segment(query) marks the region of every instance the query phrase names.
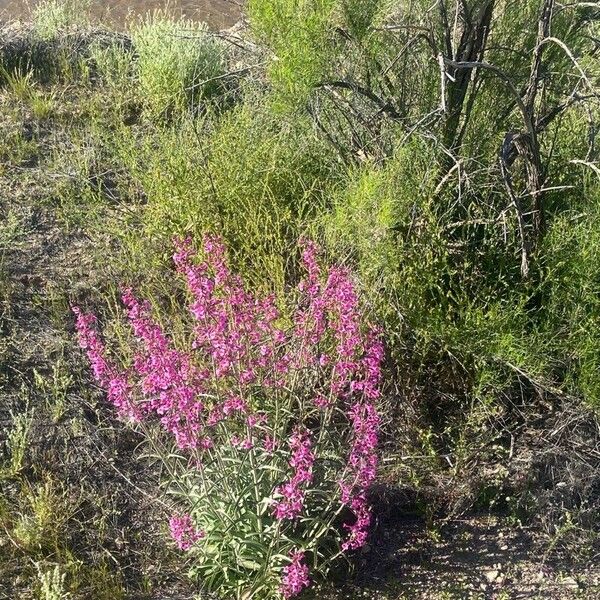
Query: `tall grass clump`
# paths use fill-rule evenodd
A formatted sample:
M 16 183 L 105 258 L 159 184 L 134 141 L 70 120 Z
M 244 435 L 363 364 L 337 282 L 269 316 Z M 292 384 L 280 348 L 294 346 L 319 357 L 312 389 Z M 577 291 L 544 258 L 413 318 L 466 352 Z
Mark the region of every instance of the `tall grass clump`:
M 154 118 L 164 118 L 197 106 L 200 101 L 208 99 L 220 89 L 219 77 L 225 73 L 225 59 L 224 48 L 217 38 L 209 32 L 205 24 L 183 19 L 174 20 L 161 11 L 156 11 L 142 22 L 133 27 L 132 36 L 137 56 L 137 69 L 141 95 L 150 115 Z
M 34 34 L 37 39 L 44 41 L 48 41 L 57 37 L 59 33 L 63 33 L 70 27 L 77 25 L 84 25 L 87 21 L 87 8 L 89 10 L 90 0 L 44 0 L 35 6 L 33 10 L 33 20 Z
M 177 128 L 156 128 L 142 140 L 136 140 L 125 130 L 114 151 L 148 200 L 140 216 L 143 235 L 131 230 L 122 231 L 128 262 L 134 271 L 154 272 L 160 261 L 164 262 L 164 247 L 169 245 L 172 235 L 198 235 L 216 227 L 231 249 L 233 263 L 255 284 L 281 291 L 289 274 L 289 257 L 295 246 L 295 241 L 309 222 L 325 206 L 327 193 L 343 177 L 335 172 L 336 162 L 306 118 L 281 119 L 271 113 L 268 96 L 253 94 L 245 104 L 218 116 L 211 113 L 204 118 L 184 120 Z
M 199 262 L 190 240 L 177 240 L 174 260 L 178 273 L 186 282 L 190 318 L 185 334 L 169 335 L 153 315 L 149 303 L 139 300 L 130 289 L 124 291 L 123 300 L 132 334 L 128 365 L 121 367 L 119 358 L 110 358 L 95 327 L 96 318 L 75 308 L 80 345 L 86 350 L 94 373 L 122 417 L 137 424 L 160 455 L 169 474 L 168 489 L 176 498 L 176 510 L 168 526 L 179 548 L 190 553 L 194 570 L 201 576 L 207 588 L 225 598 L 293 598 L 314 580 L 325 576 L 337 561 L 366 543 L 372 516 L 368 496 L 377 469 L 378 403 L 383 350 L 378 331 L 366 321 L 350 272 L 338 266 L 322 267 L 314 243 L 303 241 L 302 263 L 304 275 L 296 290 L 289 292 L 278 307 L 274 296 L 255 295 L 228 266 L 224 247 L 219 239 L 208 234 L 203 241 L 203 259 Z

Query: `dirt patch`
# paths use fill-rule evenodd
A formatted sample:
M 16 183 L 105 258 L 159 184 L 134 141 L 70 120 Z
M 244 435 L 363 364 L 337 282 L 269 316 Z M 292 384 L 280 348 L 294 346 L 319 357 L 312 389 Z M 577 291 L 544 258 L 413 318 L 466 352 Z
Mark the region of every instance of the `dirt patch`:
M 574 598 L 600 599 L 600 572 L 595 556 L 583 562 L 548 551 L 548 539 L 538 530 L 513 524 L 509 519 L 491 515 L 474 515 L 448 522 L 440 531 L 428 532 L 422 519 L 411 517 L 387 517 L 380 519 L 370 546 L 359 559 L 353 582 L 341 584 L 334 591 L 320 590 L 315 596 L 332 600 L 339 598 L 365 598 L 385 600 L 443 600 L 450 599 L 505 600 L 538 599 L 566 600 Z

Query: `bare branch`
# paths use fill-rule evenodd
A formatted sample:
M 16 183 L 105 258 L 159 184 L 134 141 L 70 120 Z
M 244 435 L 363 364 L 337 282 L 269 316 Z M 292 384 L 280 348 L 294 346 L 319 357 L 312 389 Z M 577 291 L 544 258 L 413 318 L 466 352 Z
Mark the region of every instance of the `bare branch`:
M 590 168 L 600 177 L 600 167 L 597 165 L 593 163 L 587 161 L 576 159 L 574 159 L 568 162 L 575 164 L 581 164 L 586 166 Z
M 554 43 L 561 47 L 573 63 L 580 74 L 582 78 L 593 92 L 594 92 L 594 96 L 598 97 L 598 93 L 595 92 L 595 88 L 581 67 L 569 48 L 566 45 L 566 44 L 559 39 L 554 37 L 548 37 L 540 42 L 540 46 L 547 43 Z
M 480 61 L 467 61 L 457 62 L 445 59 L 445 63 L 458 69 L 474 69 L 479 68 L 488 70 L 496 74 L 505 84 L 513 96 L 517 105 L 520 109 L 527 131 L 535 139 L 535 132 L 532 120 L 519 93 L 506 73 L 496 66 L 486 62 Z
M 338 80 L 334 81 L 326 81 L 321 83 L 316 86 L 318 88 L 325 88 L 329 87 L 347 89 L 359 94 L 367 98 L 377 105 L 383 113 L 394 119 L 400 119 L 402 116 L 394 107 L 391 102 L 387 101 L 380 97 L 372 91 L 356 83 L 342 80 Z
M 523 211 L 518 198 L 515 192 L 509 169 L 503 155 L 506 154 L 502 152 L 499 160 L 501 171 L 505 185 L 507 191 L 516 215 L 517 219 L 519 234 L 521 241 L 521 273 L 524 279 L 527 279 L 529 275 L 529 243 L 527 238 L 525 222 Z M 503 147 L 508 147 L 513 143 L 509 133 L 505 138 Z

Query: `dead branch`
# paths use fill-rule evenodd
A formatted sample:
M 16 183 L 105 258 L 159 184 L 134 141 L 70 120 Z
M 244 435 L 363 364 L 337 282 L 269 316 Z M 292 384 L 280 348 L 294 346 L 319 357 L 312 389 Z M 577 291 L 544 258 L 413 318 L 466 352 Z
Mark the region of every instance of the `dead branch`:
M 568 162 L 575 164 L 581 164 L 586 166 L 593 170 L 600 178 L 600 167 L 597 165 L 593 163 L 587 161 L 575 159 Z
M 527 279 L 529 275 L 529 261 L 530 249 L 526 231 L 525 219 L 523 214 L 523 210 L 517 195 L 515 192 L 510 171 L 506 163 L 506 154 L 513 143 L 512 138 L 515 134 L 508 133 L 505 137 L 499 162 L 504 183 L 517 219 L 519 235 L 521 242 L 521 273 L 523 278 Z
M 365 97 L 378 106 L 382 113 L 384 113 L 393 119 L 399 119 L 403 116 L 396 110 L 391 102 L 385 100 L 373 92 L 373 91 L 353 82 L 342 80 L 335 80 L 333 81 L 326 81 L 321 83 L 316 86 L 318 88 L 336 88 L 347 89 Z
M 466 61 L 456 62 L 445 58 L 445 63 L 456 69 L 485 69 L 490 71 L 497 75 L 506 86 L 513 96 L 518 107 L 522 115 L 525 126 L 529 135 L 535 135 L 533 122 L 519 93 L 506 73 L 496 66 L 486 62 L 480 61 Z

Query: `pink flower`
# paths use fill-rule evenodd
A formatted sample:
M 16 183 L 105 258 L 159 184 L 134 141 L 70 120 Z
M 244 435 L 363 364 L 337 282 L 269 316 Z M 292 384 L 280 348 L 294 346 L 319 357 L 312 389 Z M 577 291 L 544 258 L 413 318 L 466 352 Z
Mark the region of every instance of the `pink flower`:
M 247 418 L 247 424 L 249 428 L 253 428 L 265 424 L 268 420 L 266 415 L 261 413 L 250 414 Z
M 148 302 L 139 302 L 131 290 L 125 289 L 121 297 L 127 309 L 127 315 L 135 335 L 142 343 L 141 351 L 135 356 L 134 366 L 141 379 L 141 389 L 146 401 L 147 408 L 158 415 L 163 426 L 174 435 L 177 445 L 183 449 L 197 447 L 198 440 L 202 425 L 204 406 L 199 399 L 205 390 L 204 373 L 194 366 L 190 355 L 174 348 L 158 323 L 153 320 Z
M 106 349 L 95 327 L 98 319 L 92 314 L 84 314 L 76 305 L 72 309 L 76 317 L 76 328 L 80 347 L 85 350 L 91 365 L 94 377 L 107 391 L 108 400 L 113 404 L 121 417 L 134 421 L 139 421 L 142 417 L 142 410 L 134 403 L 128 374 L 120 371 L 106 357 Z
M 231 272 L 227 263 L 225 246 L 219 237 L 207 234 L 203 240 L 204 262 L 196 264 L 192 261 L 197 257 L 189 239 L 174 241 L 176 250 L 173 257 L 178 271 L 185 276 L 192 299 L 190 311 L 196 320 L 194 347 L 207 355 L 211 359 L 217 379 L 235 378 L 235 382 L 239 387 L 253 385 L 269 370 L 277 354 L 281 331 L 275 326 L 279 315 L 274 295 L 259 298 L 245 290 L 241 279 Z
M 273 511 L 277 520 L 296 519 L 303 511 L 306 492 L 304 486 L 312 481 L 314 457 L 311 447 L 310 433 L 296 429 L 289 442 L 292 453 L 289 464 L 294 470 L 292 478 L 286 483 L 276 489 L 275 493 L 281 495 L 282 499 L 275 502 Z
M 324 368 L 325 367 L 329 365 L 331 361 L 330 362 L 330 357 L 325 354 L 321 354 L 319 358 L 319 365 Z
M 362 547 L 366 542 L 368 536 L 368 532 L 371 521 L 371 512 L 363 492 L 354 497 L 351 502 L 351 507 L 356 517 L 356 521 L 351 525 L 345 524 L 345 528 L 349 529 L 349 536 L 347 540 L 343 542 L 342 547 L 343 551 L 353 550 Z
M 214 448 L 214 440 L 208 437 L 204 437 L 199 439 L 198 440 L 198 448 L 202 450 L 208 450 Z
M 277 440 L 272 437 L 267 435 L 264 440 L 263 444 L 263 448 L 264 448 L 266 452 L 271 453 L 275 451 L 278 446 L 278 444 Z
M 300 551 L 293 551 L 290 556 L 291 564 L 287 565 L 283 570 L 283 575 L 281 587 L 281 592 L 286 599 L 291 598 L 297 595 L 304 589 L 310 585 L 309 570 L 304 561 L 305 553 Z
M 242 371 L 239 376 L 239 380 L 242 385 L 244 385 L 255 382 L 256 376 L 253 370 L 251 369 L 247 369 L 243 371 Z
M 238 449 L 245 450 L 251 450 L 254 446 L 254 442 L 249 438 L 240 438 L 239 436 L 233 435 L 231 438 L 231 442 L 232 446 Z
M 204 537 L 204 532 L 196 528 L 190 515 L 186 514 L 184 515 L 173 515 L 169 521 L 169 526 L 171 535 L 176 542 L 179 549 L 186 551 L 193 547 L 194 544 Z
M 328 398 L 321 394 L 318 394 L 314 399 L 313 401 L 316 407 L 323 409 L 328 408 L 331 404 L 331 403 Z
M 240 412 L 245 413 L 248 409 L 246 402 L 238 396 L 232 394 L 223 404 L 222 409 L 222 413 L 226 416 L 228 416 L 235 412 Z
M 342 502 L 350 507 L 356 518 L 355 523 L 347 527 L 350 533 L 349 537 L 342 545 L 343 550 L 355 549 L 365 545 L 371 520 L 371 512 L 366 499 L 366 492 L 375 479 L 378 463 L 377 449 L 380 418 L 372 400 L 378 396 L 381 373 L 381 363 L 383 359 L 383 346 L 372 331 L 368 339 L 368 346 L 362 361 L 364 386 L 362 386 L 363 398 L 355 402 L 348 413 L 353 427 L 353 439 L 348 461 L 348 476 L 346 481 L 340 482 Z

